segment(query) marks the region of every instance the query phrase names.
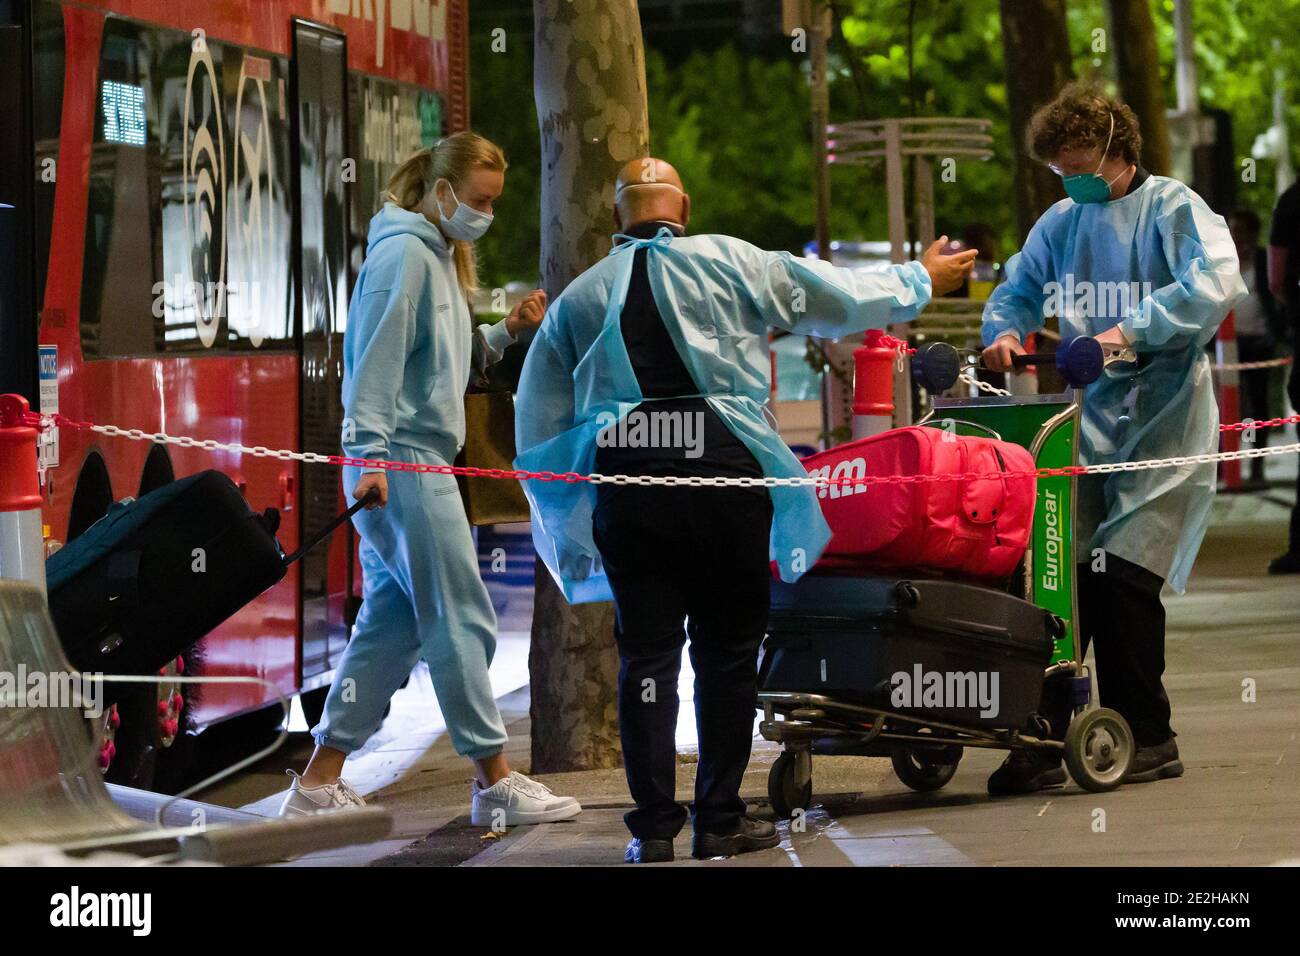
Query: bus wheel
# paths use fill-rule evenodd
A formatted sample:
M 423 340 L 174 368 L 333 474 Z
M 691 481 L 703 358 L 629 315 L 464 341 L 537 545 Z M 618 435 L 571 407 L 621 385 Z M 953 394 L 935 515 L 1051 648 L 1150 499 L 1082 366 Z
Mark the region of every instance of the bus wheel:
M 326 699 L 331 685 L 326 685 L 310 691 L 302 692 L 299 696 L 303 714 L 309 730 L 320 722 L 322 718 Z M 386 720 L 391 712 L 391 699 L 383 711 L 382 718 Z
M 106 513 L 113 500 L 110 477 L 103 459 L 99 454 L 93 452 L 88 454 L 78 476 L 70 509 L 66 540 L 70 541 L 76 538 Z
M 105 778 L 107 782 L 144 790 L 153 790 L 158 750 L 156 692 L 151 685 L 134 685 L 121 694 L 115 707 L 119 720 L 112 744 L 112 752 L 105 771 Z
M 112 704 L 91 726 L 94 758 L 101 775 L 106 775 L 116 754 L 116 731 L 120 724 L 120 716 L 116 704 Z
M 169 792 L 183 787 L 191 751 L 189 744 L 191 727 L 190 705 L 193 695 L 184 692 L 194 686 L 164 680 L 188 672 L 194 663 L 185 655 L 181 655 L 160 669 L 159 677 L 165 679 L 154 685 L 135 685 L 119 699 L 117 706 L 120 716 L 114 742 L 115 750 L 106 773 L 107 781 L 141 789 Z
M 177 793 L 196 781 L 195 775 L 197 729 L 193 715 L 200 696 L 201 684 L 161 683 L 154 696 L 158 746 L 155 770 L 155 789 L 163 793 Z M 198 644 L 186 650 L 160 672 L 160 676 L 175 675 L 199 675 L 202 670 L 202 645 Z
M 164 446 L 156 444 L 151 448 L 142 471 L 138 495 L 143 496 L 175 480 L 174 469 Z
M 302 692 L 299 696 L 300 704 L 309 729 L 319 723 L 322 717 L 325 703 L 330 688 L 329 684 L 309 691 Z

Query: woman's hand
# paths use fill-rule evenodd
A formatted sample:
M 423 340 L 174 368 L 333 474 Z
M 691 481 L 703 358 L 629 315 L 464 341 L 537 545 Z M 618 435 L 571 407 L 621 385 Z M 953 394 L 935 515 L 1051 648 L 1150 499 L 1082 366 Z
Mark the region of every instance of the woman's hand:
M 931 279 L 933 297 L 941 296 L 958 289 L 971 273 L 978 254 L 977 250 L 969 249 L 950 255 L 945 255 L 942 251 L 949 241 L 947 236 L 942 236 L 929 246 L 920 260 Z
M 1012 356 L 1026 354 L 1018 337 L 1013 333 L 1003 333 L 989 346 L 982 351 L 982 360 L 985 368 L 994 372 L 1010 372 L 1014 370 Z
M 517 304 L 505 320 L 507 329 L 513 338 L 517 338 L 522 331 L 534 330 L 540 326 L 546 310 L 547 300 L 545 292 L 540 289 L 535 289 L 527 294 L 521 302 Z
M 357 482 L 352 493 L 354 500 L 361 501 L 372 489 L 378 491 L 377 499 L 366 505 L 364 510 L 369 510 L 386 506 L 388 498 L 388 487 L 386 473 L 382 471 L 364 473 Z

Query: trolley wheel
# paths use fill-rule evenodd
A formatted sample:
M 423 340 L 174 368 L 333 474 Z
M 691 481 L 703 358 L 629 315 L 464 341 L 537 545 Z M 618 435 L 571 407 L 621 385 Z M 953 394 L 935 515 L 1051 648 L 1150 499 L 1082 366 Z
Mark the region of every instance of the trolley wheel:
M 923 792 L 935 791 L 945 786 L 954 775 L 963 753 L 963 747 L 953 745 L 939 747 L 919 747 L 900 745 L 891 750 L 891 762 L 894 770 L 901 782 L 914 791 Z
M 1124 717 L 1112 709 L 1099 707 L 1077 714 L 1069 724 L 1065 740 L 1064 759 L 1071 778 L 1083 789 L 1094 792 L 1109 791 L 1119 786 L 1129 770 L 1135 750 L 1132 732 Z
M 807 750 L 785 750 L 777 758 L 770 770 L 768 780 L 768 795 L 774 811 L 779 818 L 788 819 L 794 816 L 796 811 L 806 811 L 811 803 L 812 792 L 811 773 L 811 752 Z

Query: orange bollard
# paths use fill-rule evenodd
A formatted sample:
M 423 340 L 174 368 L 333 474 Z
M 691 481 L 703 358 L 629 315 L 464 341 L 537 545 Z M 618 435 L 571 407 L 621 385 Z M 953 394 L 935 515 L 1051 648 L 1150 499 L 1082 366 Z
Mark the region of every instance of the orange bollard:
M 29 423 L 30 407 L 25 397 L 15 394 L 0 395 L 0 578 L 22 579 L 45 590 L 45 562 L 42 528 L 41 497 L 37 452 L 38 430 Z
M 863 345 L 853 352 L 855 368 L 852 437 L 856 440 L 878 434 L 893 427 L 893 385 L 894 367 L 899 358 L 897 349 L 881 330 L 868 330 Z
M 1234 368 L 1219 371 L 1219 409 L 1221 422 L 1230 422 L 1240 421 L 1240 392 L 1239 388 L 1240 372 Z M 1235 316 L 1231 311 L 1220 325 L 1215 344 L 1216 359 L 1218 364 L 1234 364 L 1238 362 L 1238 351 L 1235 330 Z M 1241 460 L 1220 462 L 1220 475 L 1223 491 L 1240 491 L 1242 482 Z M 1240 450 L 1242 433 L 1238 431 L 1226 431 L 1221 433 L 1221 451 L 1228 452 Z

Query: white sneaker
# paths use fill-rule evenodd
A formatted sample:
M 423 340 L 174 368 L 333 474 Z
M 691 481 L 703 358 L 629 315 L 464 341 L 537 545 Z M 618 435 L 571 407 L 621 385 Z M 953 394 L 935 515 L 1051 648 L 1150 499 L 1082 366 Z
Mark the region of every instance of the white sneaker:
M 304 787 L 301 782 L 301 776 L 290 769 L 287 773 L 294 778 L 290 790 L 286 795 L 279 814 L 282 817 L 366 806 L 366 801 L 341 777 L 336 783 L 313 787 Z
M 509 775 L 488 788 L 482 788 L 475 780 L 472 787 L 472 802 L 471 823 L 475 826 L 514 826 L 553 822 L 572 819 L 581 812 L 581 807 L 574 797 L 555 796 L 547 786 L 513 770 Z

